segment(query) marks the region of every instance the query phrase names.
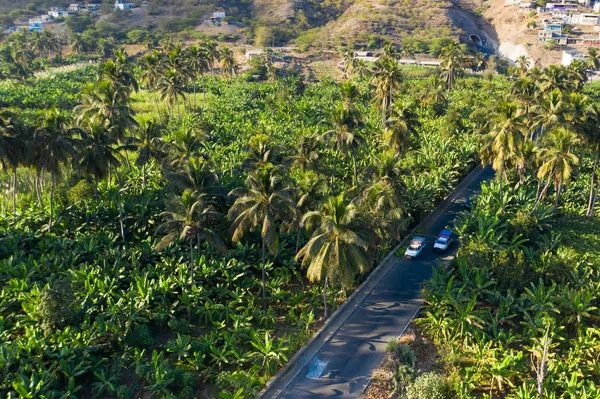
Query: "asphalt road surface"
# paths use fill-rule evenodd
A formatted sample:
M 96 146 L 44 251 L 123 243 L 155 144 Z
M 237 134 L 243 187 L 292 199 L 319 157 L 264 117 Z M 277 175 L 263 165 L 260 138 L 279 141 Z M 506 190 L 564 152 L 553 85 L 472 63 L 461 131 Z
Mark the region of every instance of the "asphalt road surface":
M 432 251 L 433 245 L 438 233 L 445 227 L 453 228 L 451 224 L 458 212 L 463 211 L 465 201 L 478 191 L 482 181 L 489 179 L 493 176 L 493 170 L 488 167 L 473 179 L 448 207 L 446 211 L 430 221 L 426 229 L 426 247 L 417 259 L 409 260 L 394 258 L 392 266 L 367 295 L 340 324 L 315 353 L 311 353 L 304 366 L 286 376 L 265 394 L 264 398 L 296 399 L 309 398 L 355 398 L 359 397 L 374 371 L 383 360 L 387 343 L 403 331 L 422 304 L 421 291 L 422 282 L 431 276 L 432 268 L 439 258 L 451 256 L 456 250 L 457 242 L 453 243 L 446 254 L 437 254 Z

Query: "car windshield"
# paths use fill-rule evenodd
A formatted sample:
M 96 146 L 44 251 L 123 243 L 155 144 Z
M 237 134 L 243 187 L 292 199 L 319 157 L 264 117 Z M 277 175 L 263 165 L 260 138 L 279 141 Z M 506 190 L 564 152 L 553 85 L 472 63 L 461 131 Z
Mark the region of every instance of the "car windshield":
M 414 251 L 415 251 L 419 250 L 420 246 L 421 245 L 417 246 L 415 244 L 411 244 L 409 247 L 409 250 Z
M 445 244 L 447 242 L 447 238 L 441 237 L 443 238 L 438 238 L 437 242 L 441 244 Z

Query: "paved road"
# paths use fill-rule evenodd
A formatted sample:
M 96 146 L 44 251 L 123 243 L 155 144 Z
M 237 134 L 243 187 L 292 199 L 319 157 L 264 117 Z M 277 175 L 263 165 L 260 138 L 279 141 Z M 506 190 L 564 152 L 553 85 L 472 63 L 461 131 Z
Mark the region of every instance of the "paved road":
M 422 304 L 421 293 L 421 283 L 430 277 L 432 268 L 438 258 L 450 256 L 457 248 L 454 242 L 449 254 L 441 255 L 432 252 L 433 242 L 440 231 L 451 224 L 457 213 L 462 210 L 465 200 L 478 191 L 481 182 L 494 176 L 491 168 L 486 168 L 465 188 L 440 216 L 431 220 L 426 227 L 427 246 L 418 258 L 412 261 L 394 258 L 393 264 L 382 278 L 375 282 L 373 287 L 364 298 L 351 309 L 348 317 L 343 317 L 338 326 L 332 326 L 333 333 L 323 338 L 322 346 L 316 351 L 309 353 L 310 358 L 298 359 L 300 364 L 304 364 L 293 369 L 268 391 L 263 398 L 297 399 L 308 398 L 358 398 L 373 372 L 380 364 L 385 353 L 386 344 L 401 333 Z

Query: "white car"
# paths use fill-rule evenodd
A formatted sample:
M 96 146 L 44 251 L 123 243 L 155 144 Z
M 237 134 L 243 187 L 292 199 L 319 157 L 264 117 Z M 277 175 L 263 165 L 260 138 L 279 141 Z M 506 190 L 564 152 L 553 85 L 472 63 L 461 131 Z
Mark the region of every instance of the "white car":
M 449 230 L 443 229 L 445 230 L 442 230 L 433 246 L 433 250 L 436 252 L 442 252 L 442 253 L 446 251 L 452 243 L 454 234 Z
M 417 257 L 422 251 L 426 244 L 426 240 L 425 238 L 420 236 L 415 236 L 411 241 L 409 246 L 405 252 L 404 257 L 406 258 L 413 259 Z

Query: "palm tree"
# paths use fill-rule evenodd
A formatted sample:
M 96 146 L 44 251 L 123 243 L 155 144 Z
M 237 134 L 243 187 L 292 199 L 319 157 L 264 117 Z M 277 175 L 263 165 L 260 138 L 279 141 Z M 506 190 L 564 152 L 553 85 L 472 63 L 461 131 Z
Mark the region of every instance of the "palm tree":
M 291 164 L 299 168 L 304 171 L 311 170 L 315 171 L 319 169 L 319 165 L 318 163 L 320 158 L 319 143 L 319 138 L 316 132 L 307 132 L 299 137 L 295 147 L 294 145 L 295 154 L 289 158 Z
M 422 91 L 418 94 L 418 98 L 421 103 L 431 108 L 436 115 L 442 115 L 446 107 L 448 99 L 448 95 L 445 86 L 445 84 L 438 75 L 433 75 L 426 79 Z
M 354 184 L 358 184 L 356 161 L 356 150 L 359 144 L 365 140 L 356 130 L 360 123 L 358 112 L 354 110 L 348 110 L 343 105 L 339 105 L 332 115 L 333 125 L 333 129 L 326 132 L 321 136 L 321 140 L 331 145 L 336 153 L 336 158 L 334 161 L 334 169 L 331 181 L 333 192 L 334 179 L 337 173 L 337 157 L 341 154 L 349 154 L 352 156 Z
M 587 68 L 591 71 L 590 76 L 593 76 L 595 71 L 600 67 L 600 56 L 598 52 L 598 49 L 593 47 L 588 47 L 586 54 L 586 58 L 585 61 Z
M 328 317 L 327 296 L 327 291 L 329 280 L 341 283 L 343 287 L 347 288 L 351 287 L 357 274 L 366 272 L 372 265 L 372 259 L 369 253 L 367 240 L 363 236 L 364 229 L 359 222 L 357 208 L 353 205 L 346 202 L 343 194 L 330 198 L 316 211 L 309 212 L 302 218 L 302 224 L 311 230 L 312 225 L 316 227 L 309 242 L 296 254 L 296 261 L 302 259 L 302 265 L 308 265 L 307 276 L 311 282 L 323 281 L 324 319 Z
M 106 80 L 110 82 L 115 92 L 119 86 L 126 88 L 129 92 L 133 91 L 135 92 L 139 90 L 139 86 L 134 74 L 132 66 L 128 59 L 127 53 L 123 50 L 115 50 L 115 60 L 110 59 L 100 65 L 98 72 L 98 80 Z
M 186 161 L 179 164 L 175 172 L 170 172 L 166 174 L 166 178 L 176 188 L 180 190 L 190 190 L 198 195 L 202 195 L 208 199 L 215 199 L 218 197 L 225 197 L 221 191 L 222 187 L 218 176 L 214 171 L 214 165 L 207 159 L 203 157 L 192 157 L 186 158 Z
M 187 53 L 187 60 L 188 66 L 190 70 L 191 75 L 194 76 L 194 106 L 196 106 L 196 81 L 199 75 L 202 77 L 202 87 L 204 99 L 204 106 L 206 106 L 205 83 L 205 75 L 208 71 L 210 67 L 210 60 L 208 59 L 209 55 L 207 53 L 203 48 L 192 45 L 188 48 Z
M 87 44 L 83 36 L 84 35 L 78 34 L 80 33 L 75 33 L 72 38 L 70 43 L 71 47 L 72 53 L 77 55 L 78 56 L 83 53 L 87 51 Z
M 54 204 L 54 193 L 56 181 L 61 174 L 61 166 L 75 159 L 76 155 L 76 140 L 72 138 L 77 129 L 72 128 L 72 120 L 66 113 L 55 108 L 50 108 L 41 118 L 39 127 L 35 132 L 33 138 L 33 152 L 35 156 L 38 173 L 47 172 L 51 174 L 50 211 L 48 227 L 48 231 L 51 231 L 53 222 Z
M 442 71 L 441 73 L 445 80 L 448 91 L 453 87 L 456 77 L 457 72 L 461 70 L 464 64 L 464 53 L 458 42 L 453 42 L 442 49 L 440 56 L 440 60 L 441 62 L 440 67 Z
M 17 174 L 17 168 L 24 163 L 27 152 L 26 142 L 22 139 L 22 130 L 23 126 L 15 120 L 14 116 L 7 111 L 3 111 L 0 115 L 0 169 L 11 169 L 13 174 L 12 189 L 13 214 L 16 214 Z
M 532 110 L 535 116 L 533 118 L 537 123 L 540 128 L 540 132 L 538 136 L 538 140 L 542 138 L 545 130 L 551 129 L 554 125 L 563 123 L 568 104 L 563 93 L 559 89 L 555 89 L 544 95 L 540 103 L 534 106 Z
M 595 204 L 596 202 L 598 190 L 598 185 L 596 182 L 598 163 L 600 159 L 600 130 L 596 128 L 600 123 L 600 110 L 596 105 L 592 105 L 588 111 L 587 116 L 587 121 L 583 125 L 582 131 L 584 142 L 590 147 L 594 149 L 595 154 L 591 176 L 590 191 L 588 201 L 588 206 L 586 212 L 586 216 L 590 217 L 594 215 Z
M 523 116 L 515 102 L 501 101 L 498 105 L 491 118 L 488 135 L 485 137 L 484 144 L 480 151 L 480 157 L 483 163 L 491 163 L 493 168 L 498 172 L 500 183 L 500 197 L 502 202 L 503 180 L 508 161 L 519 157 L 522 151 L 522 145 L 525 137 L 526 127 Z
M 238 70 L 238 66 L 236 63 L 234 55 L 232 50 L 227 47 L 223 47 L 219 53 L 219 57 L 221 61 L 221 65 L 224 72 L 228 75 L 233 76 L 237 74 Z
M 553 210 L 556 211 L 564 183 L 570 179 L 574 167 L 579 163 L 579 159 L 576 155 L 572 153 L 572 149 L 579 141 L 577 136 L 573 131 L 562 128 L 552 130 L 545 140 L 546 147 L 540 150 L 539 157 L 541 165 L 538 171 L 538 177 L 541 179 L 553 180 L 556 192 Z
M 485 54 L 481 52 L 477 52 L 477 53 L 473 61 L 474 61 L 475 69 L 476 72 L 479 72 L 484 64 L 485 64 Z
M 98 185 L 100 180 L 108 174 L 109 168 L 113 167 L 115 169 L 121 165 L 120 160 L 121 156 L 116 148 L 117 141 L 108 133 L 106 125 L 101 116 L 92 116 L 80 124 L 81 128 L 80 134 L 82 140 L 79 164 L 79 168 L 94 179 L 95 187 L 95 201 L 99 201 Z
M 106 38 L 102 38 L 98 40 L 97 46 L 98 52 L 103 59 L 106 60 L 112 57 L 115 49 L 116 45 L 114 38 L 110 37 Z
M 416 134 L 416 130 L 420 127 L 420 120 L 414 103 L 407 101 L 397 101 L 393 105 L 390 118 L 388 120 L 390 127 L 387 131 L 386 139 L 388 147 L 392 148 L 399 154 L 406 150 L 410 144 L 410 134 Z
M 134 112 L 128 103 L 129 95 L 129 90 L 122 85 L 115 85 L 107 80 L 101 80 L 93 84 L 89 85 L 83 88 L 81 93 L 82 103 L 75 108 L 75 112 L 78 113 L 77 120 L 79 124 L 83 120 L 97 116 L 101 117 L 100 120 L 104 121 L 107 129 L 116 139 L 123 141 L 127 129 L 138 125 L 133 116 Z
M 177 71 L 173 69 L 169 69 L 164 72 L 161 80 L 158 83 L 157 88 L 160 94 L 160 100 L 168 103 L 170 110 L 176 103 L 177 107 L 177 115 L 180 119 L 179 97 L 185 98 L 184 87 L 184 81 L 181 74 Z
M 136 160 L 136 166 L 142 168 L 142 174 L 143 188 L 146 189 L 146 168 L 151 159 L 159 160 L 167 155 L 163 150 L 165 143 L 162 138 L 164 127 L 153 120 L 149 120 L 139 126 L 136 132 L 137 136 L 128 137 L 125 141 L 126 145 L 125 144 L 126 149 L 134 149 L 138 152 L 138 156 Z
M 279 238 L 276 231 L 276 223 L 279 221 L 283 223 L 292 223 L 295 218 L 296 210 L 290 188 L 284 187 L 282 173 L 272 165 L 268 164 L 261 167 L 247 177 L 246 184 L 247 188 L 239 188 L 231 191 L 230 196 L 238 197 L 228 212 L 228 218 L 232 223 L 231 229 L 233 233 L 232 242 L 239 242 L 246 233 L 253 230 L 260 229 L 262 243 L 261 258 L 262 280 L 263 309 L 267 310 L 266 285 L 266 249 L 273 255 L 277 254 L 279 247 Z
M 526 55 L 522 55 L 517 58 L 517 59 L 515 63 L 515 69 L 517 73 L 521 76 L 524 76 L 529 68 L 530 64 L 530 62 L 527 56 Z
M 171 201 L 168 205 L 170 210 L 160 214 L 168 220 L 159 226 L 156 231 L 159 235 L 167 234 L 156 244 L 156 250 L 160 251 L 170 245 L 178 238 L 182 241 L 187 241 L 190 249 L 190 271 L 191 285 L 193 288 L 195 284 L 194 277 L 194 268 L 195 264 L 194 253 L 194 243 L 197 243 L 197 250 L 199 251 L 203 241 L 207 242 L 220 251 L 225 251 L 225 246 L 222 241 L 211 226 L 216 221 L 220 219 L 222 215 L 210 206 L 202 195 L 197 196 L 190 190 L 185 190 L 181 196 Z
M 141 83 L 147 87 L 152 93 L 156 109 L 160 123 L 162 123 L 162 115 L 159 108 L 156 92 L 163 69 L 162 56 L 158 51 L 153 51 L 153 52 L 142 57 L 139 62 L 140 77 Z
M 386 151 L 374 158 L 372 164 L 365 173 L 364 189 L 360 196 L 355 200 L 363 213 L 367 215 L 371 225 L 371 229 L 378 237 L 381 242 L 389 243 L 400 238 L 402 231 L 407 225 L 401 220 L 405 213 L 405 201 L 407 190 L 402 178 L 402 173 L 399 162 L 399 155 L 391 151 Z
M 344 75 L 347 79 L 348 76 L 352 76 L 354 72 L 357 65 L 358 60 L 354 51 L 350 49 L 344 53 Z
M 399 87 L 403 79 L 402 69 L 396 60 L 390 57 L 383 57 L 376 62 L 372 81 L 375 86 L 375 91 L 374 96 L 381 111 L 382 123 L 385 126 L 388 116 L 388 109 L 393 102 L 394 97 L 394 93 Z

